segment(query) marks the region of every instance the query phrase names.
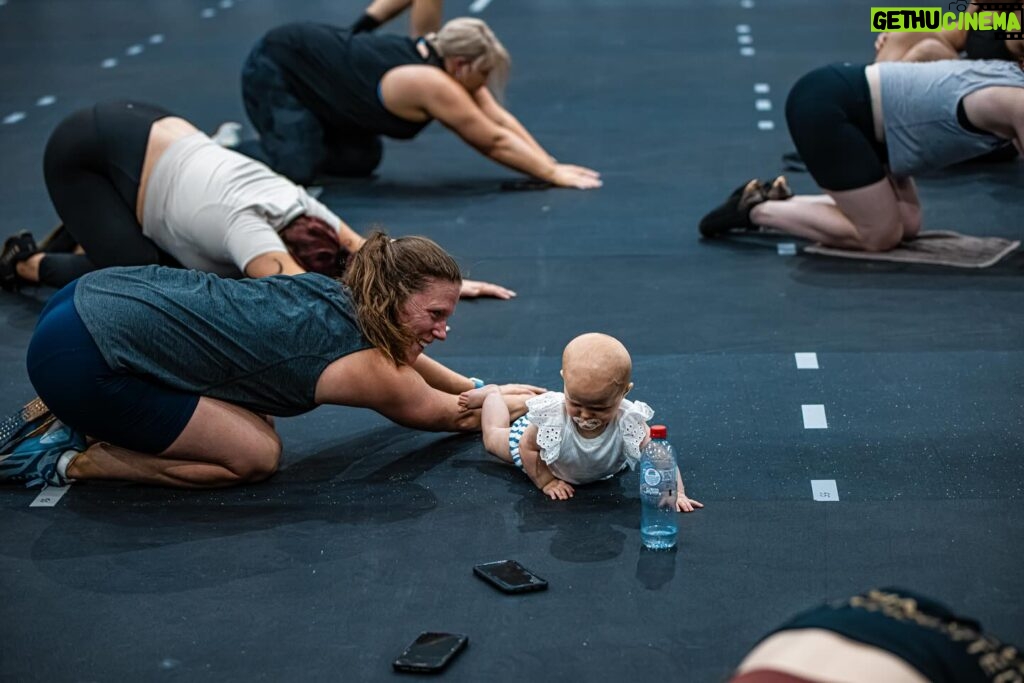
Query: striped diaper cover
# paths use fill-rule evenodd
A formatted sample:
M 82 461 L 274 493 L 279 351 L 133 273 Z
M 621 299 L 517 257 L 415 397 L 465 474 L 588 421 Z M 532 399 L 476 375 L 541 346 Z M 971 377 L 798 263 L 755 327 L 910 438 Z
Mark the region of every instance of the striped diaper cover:
M 510 454 L 515 465 L 521 469 L 523 468 L 519 447 L 519 443 L 523 435 L 530 424 L 525 415 L 512 422 L 509 434 L 509 442 Z

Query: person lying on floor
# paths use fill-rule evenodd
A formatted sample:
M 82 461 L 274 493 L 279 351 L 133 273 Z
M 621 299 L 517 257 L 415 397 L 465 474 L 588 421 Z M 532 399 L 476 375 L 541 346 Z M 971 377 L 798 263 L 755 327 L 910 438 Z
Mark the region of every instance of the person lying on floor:
M 698 227 L 703 238 L 722 237 L 733 230 L 754 230 L 760 225 L 836 248 L 877 252 L 888 250 L 917 235 L 921 226 L 921 209 L 912 175 L 936 170 L 1012 143 L 1024 149 L 1024 64 L 1005 61 L 944 61 L 925 63 L 889 62 L 869 65 L 837 64 L 816 69 L 802 77 L 790 91 L 786 105 L 786 118 L 793 141 L 823 195 L 772 198 L 760 181 L 754 179 L 737 188 L 723 204 L 703 217 Z
M 874 45 L 876 62 L 896 61 L 911 62 L 923 62 L 960 59 L 977 60 L 995 59 L 1015 61 L 1024 56 L 1024 40 L 1004 37 L 1001 32 L 990 30 L 971 30 L 967 28 L 952 28 L 937 31 L 921 32 L 882 32 L 877 35 Z M 1021 12 L 1018 1 L 988 0 L 988 3 L 1010 5 L 1005 12 L 1012 13 L 1021 23 Z M 969 2 L 965 14 L 977 14 L 980 10 L 979 3 Z
M 528 413 L 513 422 L 499 386 L 491 385 L 468 391 L 460 396 L 459 402 L 466 410 L 482 408 L 481 427 L 485 449 L 492 455 L 523 470 L 534 484 L 552 500 L 565 500 L 574 496 L 574 486 L 610 478 L 627 468 L 633 469 L 640 458 L 640 451 L 649 439 L 648 420 L 655 414 L 647 403 L 625 399 L 626 394 L 632 389 L 630 356 L 625 347 L 615 338 L 600 333 L 589 333 L 574 338 L 563 350 L 562 374 L 565 392 L 548 392 L 526 400 Z M 681 475 L 677 467 L 676 482 L 676 510 L 688 512 L 703 507 L 702 503 L 687 497 Z
M 98 267 L 153 264 L 180 265 L 229 277 L 298 274 L 310 270 L 333 277 L 341 275 L 346 260 L 365 240 L 329 209 L 298 186 L 250 158 L 217 145 L 187 121 L 158 106 L 128 101 L 111 101 L 89 106 L 66 117 L 50 136 L 44 156 L 44 177 L 51 199 L 68 235 L 62 252 L 40 251 L 30 233 L 24 232 L 8 239 L 0 256 L 0 283 L 8 291 L 24 284 L 40 283 L 57 288 Z M 515 292 L 491 283 L 467 280 L 462 282 L 462 297 L 487 296 L 508 299 Z
M 0 458 L 0 481 L 63 485 L 73 480 L 101 479 L 195 488 L 226 486 L 264 480 L 277 470 L 283 448 L 270 416 L 294 416 L 326 404 L 369 408 L 404 426 L 431 431 L 478 431 L 479 411 L 465 411 L 458 395 L 482 383 L 454 372 L 423 354 L 428 345 L 447 338 L 447 322 L 458 302 L 461 274 L 453 258 L 428 238 L 414 237 L 391 238 L 377 231 L 353 255 L 342 282 L 315 273 L 248 279 L 226 279 L 204 272 L 156 266 L 109 268 L 86 274 L 52 296 L 41 313 L 27 352 L 28 376 L 38 394 L 59 421 L 52 432 L 22 440 Z M 529 385 L 503 385 L 513 415 L 525 413 L 524 398 L 544 391 Z
M 971 617 L 958 614 L 934 599 L 900 588 L 882 588 L 813 608 L 795 616 L 766 636 L 747 654 L 728 683 L 1005 683 L 1024 680 L 1024 660 L 1019 649 L 982 630 L 980 623 Z

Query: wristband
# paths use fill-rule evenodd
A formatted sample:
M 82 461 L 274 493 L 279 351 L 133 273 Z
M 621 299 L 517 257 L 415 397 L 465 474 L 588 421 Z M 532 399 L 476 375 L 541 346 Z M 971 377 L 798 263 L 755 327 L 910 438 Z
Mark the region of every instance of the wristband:
M 479 389 L 485 385 L 485 382 L 481 379 L 474 377 L 469 378 L 473 384 L 475 389 Z

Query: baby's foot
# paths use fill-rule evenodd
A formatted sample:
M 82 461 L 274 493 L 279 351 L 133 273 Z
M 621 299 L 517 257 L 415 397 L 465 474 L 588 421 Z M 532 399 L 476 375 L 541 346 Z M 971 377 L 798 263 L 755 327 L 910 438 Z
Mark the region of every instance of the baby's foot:
M 498 385 L 488 385 L 462 393 L 458 399 L 458 404 L 462 410 L 468 410 L 481 408 L 487 396 L 492 393 L 496 393 L 500 391 Z

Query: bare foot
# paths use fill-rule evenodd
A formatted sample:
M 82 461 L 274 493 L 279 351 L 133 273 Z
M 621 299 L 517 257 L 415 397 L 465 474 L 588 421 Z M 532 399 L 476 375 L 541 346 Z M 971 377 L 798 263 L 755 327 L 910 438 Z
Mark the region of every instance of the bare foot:
M 462 410 L 469 410 L 481 408 L 487 396 L 493 393 L 500 393 L 500 388 L 496 385 L 492 384 L 461 393 L 458 399 L 458 404 Z

